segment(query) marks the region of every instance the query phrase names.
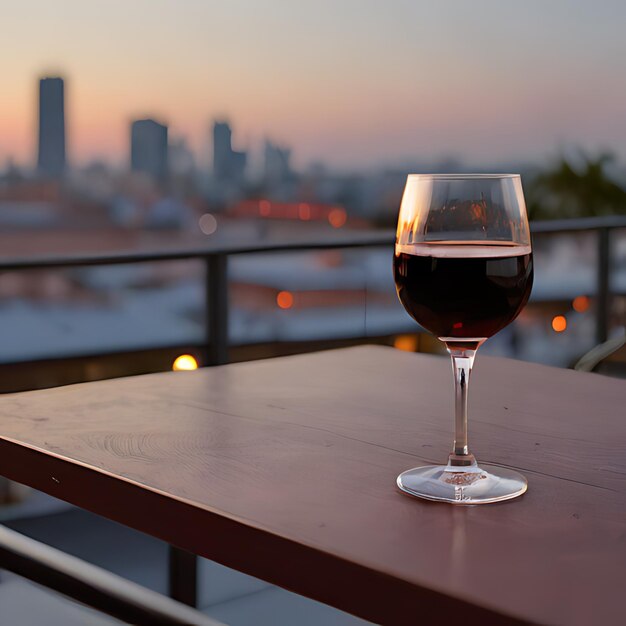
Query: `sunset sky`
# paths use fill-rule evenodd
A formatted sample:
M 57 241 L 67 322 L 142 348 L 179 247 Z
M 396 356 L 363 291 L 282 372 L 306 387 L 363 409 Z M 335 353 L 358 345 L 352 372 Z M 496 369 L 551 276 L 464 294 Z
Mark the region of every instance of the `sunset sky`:
M 44 75 L 62 75 L 67 79 L 68 155 L 74 165 L 99 157 L 120 161 L 127 158 L 129 119 L 149 115 L 168 122 L 173 136 L 185 136 L 200 155 L 206 152 L 209 123 L 215 117 L 227 117 L 234 126 L 236 148 L 255 144 L 265 135 L 292 146 L 297 166 L 316 160 L 343 167 L 362 167 L 455 155 L 474 163 L 543 158 L 573 144 L 592 150 L 610 148 L 626 161 L 626 2 L 615 0 L 452 1 L 384 0 L 64 0 L 60 3 L 46 0 L 3 1 L 1 23 L 0 169 L 10 155 L 23 164 L 32 164 L 35 152 L 37 79 Z

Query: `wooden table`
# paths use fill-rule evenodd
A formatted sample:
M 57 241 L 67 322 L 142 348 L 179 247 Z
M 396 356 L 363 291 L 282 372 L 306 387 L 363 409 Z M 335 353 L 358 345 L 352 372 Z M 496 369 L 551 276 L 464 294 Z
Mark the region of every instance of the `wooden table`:
M 521 469 L 529 479 L 529 491 L 520 499 L 494 505 L 459 507 L 417 500 L 400 493 L 395 486 L 396 474 L 415 465 L 444 461 L 451 445 L 453 400 L 450 365 L 445 359 L 371 346 L 186 372 L 149 375 L 0 397 L 0 473 L 203 556 L 366 618 L 383 624 L 500 624 L 532 623 L 596 625 L 625 623 L 622 596 L 626 579 L 626 384 L 620 380 L 478 356 L 471 391 L 470 444 L 478 459 Z

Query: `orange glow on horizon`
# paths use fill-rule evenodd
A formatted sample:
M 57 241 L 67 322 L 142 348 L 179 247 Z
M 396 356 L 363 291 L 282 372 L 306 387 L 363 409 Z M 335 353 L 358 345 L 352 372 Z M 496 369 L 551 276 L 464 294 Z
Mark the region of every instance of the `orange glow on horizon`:
M 566 330 L 567 326 L 567 321 L 565 317 L 561 315 L 557 315 L 552 320 L 552 329 L 556 332 L 562 332 Z
M 261 200 L 259 203 L 259 214 L 264 217 L 266 217 L 270 215 L 271 209 L 271 205 L 269 201 L 267 200 Z
M 309 204 L 305 203 L 300 203 L 298 207 L 298 217 L 302 220 L 307 221 L 311 219 L 311 208 Z
M 292 308 L 294 303 L 294 298 L 292 293 L 288 291 L 281 291 L 277 294 L 276 301 L 278 307 L 284 310 Z

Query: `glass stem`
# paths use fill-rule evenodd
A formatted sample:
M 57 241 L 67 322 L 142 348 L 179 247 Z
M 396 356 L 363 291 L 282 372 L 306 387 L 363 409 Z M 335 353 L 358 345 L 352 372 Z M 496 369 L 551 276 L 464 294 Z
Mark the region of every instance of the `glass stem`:
M 467 418 L 469 383 L 474 360 L 478 345 L 473 342 L 467 347 L 463 346 L 446 344 L 448 351 L 451 356 L 454 377 L 455 393 L 455 437 L 453 451 L 449 458 L 449 466 L 461 467 L 476 466 L 475 457 L 469 452 L 468 443 L 468 433 Z

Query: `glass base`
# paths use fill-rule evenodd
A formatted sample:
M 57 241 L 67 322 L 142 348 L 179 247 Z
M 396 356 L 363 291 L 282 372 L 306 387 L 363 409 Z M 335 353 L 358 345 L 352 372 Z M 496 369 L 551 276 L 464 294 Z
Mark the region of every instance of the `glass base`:
M 456 504 L 480 504 L 497 502 L 514 498 L 523 494 L 527 489 L 527 480 L 523 475 L 513 470 L 491 465 L 460 467 L 448 465 L 424 466 L 405 471 L 397 477 L 397 486 L 407 494 L 425 499 Z

